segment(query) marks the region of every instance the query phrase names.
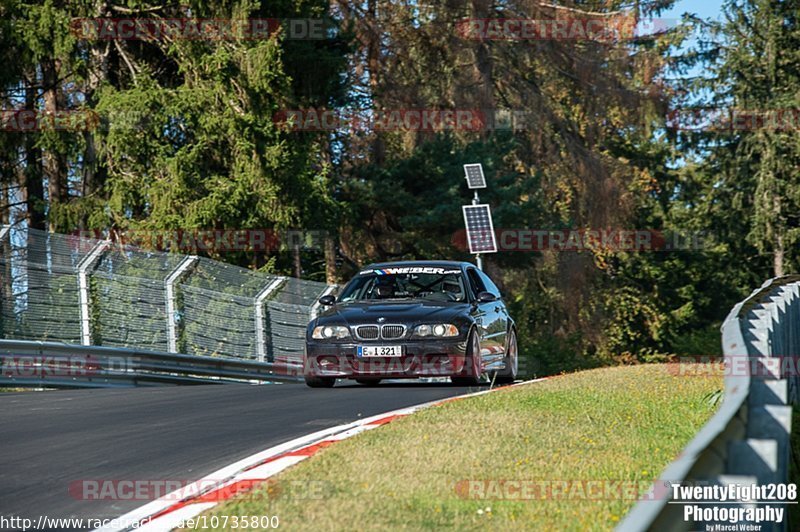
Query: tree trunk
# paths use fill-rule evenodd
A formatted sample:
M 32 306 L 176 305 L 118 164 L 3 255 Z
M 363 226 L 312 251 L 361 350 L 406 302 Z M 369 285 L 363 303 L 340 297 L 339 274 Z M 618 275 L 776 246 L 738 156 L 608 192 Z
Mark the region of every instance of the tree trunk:
M 84 198 L 89 197 L 100 191 L 107 177 L 107 168 L 101 164 L 97 157 L 96 138 L 96 131 L 90 128 L 84 131 L 85 149 L 83 156 L 83 174 L 81 194 Z M 93 42 L 89 51 L 90 62 L 88 66 L 88 74 L 84 88 L 85 100 L 90 108 L 95 108 L 95 94 L 102 81 L 108 78 L 109 64 L 108 60 L 110 43 L 106 42 L 102 44 Z M 95 6 L 95 15 L 102 18 L 107 8 L 105 1 L 98 1 Z M 85 210 L 80 223 L 82 229 L 87 229 L 89 212 Z M 100 127 L 99 122 L 95 127 Z M 106 49 L 101 49 L 102 45 Z
M 21 187 L 23 200 L 26 204 L 26 219 L 28 228 L 45 230 L 45 208 L 44 191 L 42 175 L 42 154 L 36 143 L 36 134 L 31 132 L 25 134 L 25 165 Z M 37 111 L 37 100 L 36 77 L 35 73 L 30 73 L 26 80 L 25 101 L 25 110 L 32 113 Z
M 380 41 L 381 35 L 378 26 L 377 0 L 368 0 L 368 10 L 369 16 L 368 20 L 367 37 L 368 41 L 367 48 L 367 62 L 369 73 L 369 77 L 370 95 L 372 99 L 374 111 L 380 112 L 380 82 L 379 73 L 381 70 L 381 62 Z M 376 130 L 372 147 L 373 163 L 380 166 L 385 162 L 386 152 L 385 142 L 382 132 Z
M 785 275 L 784 268 L 784 258 L 785 256 L 784 239 L 782 234 L 777 234 L 776 237 L 775 248 L 773 252 L 773 257 L 774 277 L 780 277 Z
M 337 284 L 336 263 L 336 243 L 334 238 L 331 234 L 326 234 L 324 244 L 324 250 L 326 270 L 326 280 L 327 284 Z
M 474 66 L 474 75 L 476 88 L 474 105 L 483 115 L 483 122 L 484 126 L 481 131 L 481 135 L 485 138 L 489 135 L 487 125 L 493 122 L 494 110 L 493 69 L 493 63 L 487 41 L 481 40 L 476 44 Z M 491 0 L 472 0 L 472 6 L 475 17 L 481 19 L 491 18 Z
M 0 265 L 2 276 L 0 280 L 0 318 L 0 338 L 5 338 L 10 337 L 13 333 L 13 319 L 7 321 L 7 317 L 13 316 L 14 305 L 12 283 L 12 273 L 10 235 L 8 235 L 0 243 L 0 248 L 2 252 L 3 263 Z M 10 205 L 13 201 L 13 196 L 9 188 L 2 191 L 2 212 L 0 215 L 0 222 L 5 225 L 11 223 L 10 210 Z
M 55 215 L 59 206 L 67 202 L 68 198 L 67 165 L 66 155 L 56 148 L 51 148 L 44 153 L 43 161 L 44 167 L 44 174 L 48 182 L 48 190 L 50 206 L 48 219 L 50 232 L 55 232 L 66 229 L 60 226 Z M 52 117 L 66 108 L 58 77 L 60 69 L 60 62 L 52 59 L 45 59 L 41 64 L 44 104 L 44 111 L 47 116 Z M 53 135 L 58 135 L 57 130 Z
M 298 279 L 302 277 L 302 272 L 301 253 L 300 244 L 293 246 L 292 252 L 293 256 L 293 261 L 294 277 Z

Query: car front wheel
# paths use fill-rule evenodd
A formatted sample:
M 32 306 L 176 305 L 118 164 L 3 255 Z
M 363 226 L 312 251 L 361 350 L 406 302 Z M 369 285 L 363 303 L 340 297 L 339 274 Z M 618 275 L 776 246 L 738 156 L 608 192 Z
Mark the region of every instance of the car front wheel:
M 317 377 L 305 376 L 305 382 L 309 387 L 316 388 L 330 388 L 334 386 L 336 379 L 328 377 Z
M 506 355 L 504 359 L 505 366 L 503 370 L 498 371 L 495 382 L 499 384 L 509 384 L 515 382 L 518 372 L 518 347 L 515 329 L 512 329 L 508 336 L 506 348 Z
M 475 330 L 472 330 L 469 337 L 466 358 L 470 366 L 470 374 L 466 376 L 451 377 L 452 383 L 461 386 L 475 386 L 479 384 L 482 371 L 480 344 Z

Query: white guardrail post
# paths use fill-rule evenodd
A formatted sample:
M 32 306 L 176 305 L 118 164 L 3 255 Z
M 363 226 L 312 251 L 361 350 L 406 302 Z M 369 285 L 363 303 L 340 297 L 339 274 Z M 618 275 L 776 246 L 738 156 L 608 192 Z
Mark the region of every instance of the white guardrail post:
M 168 276 L 165 281 L 167 330 L 168 342 L 168 352 L 173 353 L 177 353 L 177 329 L 175 293 L 174 286 L 193 264 L 198 261 L 198 256 L 186 256 Z
M 273 280 L 258 293 L 254 299 L 254 311 L 256 338 L 256 354 L 258 362 L 265 362 L 267 358 L 266 337 L 264 327 L 264 301 L 287 281 L 287 277 L 278 277 Z
M 79 298 L 81 333 L 81 345 L 88 346 L 92 344 L 92 339 L 88 274 L 89 269 L 93 267 L 104 251 L 110 246 L 110 240 L 104 240 L 96 243 L 87 255 L 81 260 L 77 266 L 78 274 Z

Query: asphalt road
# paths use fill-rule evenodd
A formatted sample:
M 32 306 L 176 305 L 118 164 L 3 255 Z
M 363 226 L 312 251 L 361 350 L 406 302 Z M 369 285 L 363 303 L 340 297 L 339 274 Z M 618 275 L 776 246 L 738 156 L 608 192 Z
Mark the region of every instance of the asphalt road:
M 356 385 L 340 385 L 332 389 L 310 389 L 303 385 L 206 385 L 202 386 L 0 393 L 0 516 L 38 519 L 38 516 L 110 518 L 117 517 L 148 502 L 143 500 L 113 501 L 84 500 L 69 493 L 70 483 L 83 480 L 195 480 L 259 451 L 309 433 L 391 410 L 474 391 L 446 384 L 386 384 L 373 388 Z

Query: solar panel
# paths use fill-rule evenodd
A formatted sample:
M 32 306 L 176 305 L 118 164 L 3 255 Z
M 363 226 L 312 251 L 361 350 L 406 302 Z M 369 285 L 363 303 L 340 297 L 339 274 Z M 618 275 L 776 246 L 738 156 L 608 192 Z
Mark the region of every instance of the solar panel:
M 480 205 L 466 205 L 462 207 L 463 211 L 467 234 L 467 240 L 471 254 L 488 253 L 493 253 L 497 252 L 497 247 L 491 215 L 490 206 L 486 204 Z
M 474 189 L 485 188 L 487 187 L 481 163 L 476 164 L 468 164 L 464 165 L 464 170 L 469 189 Z

